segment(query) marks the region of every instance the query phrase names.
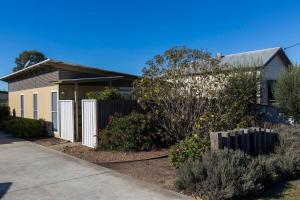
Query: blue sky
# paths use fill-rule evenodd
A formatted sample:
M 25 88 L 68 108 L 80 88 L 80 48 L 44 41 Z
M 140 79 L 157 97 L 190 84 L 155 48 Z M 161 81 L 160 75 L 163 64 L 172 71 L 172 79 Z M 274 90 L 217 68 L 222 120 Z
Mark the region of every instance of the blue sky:
M 10 0 L 0 2 L 0 76 L 10 73 L 13 66 L 15 57 L 23 50 L 35 49 L 44 53 L 47 57 L 70 62 L 136 74 L 140 74 L 145 62 L 155 55 L 175 46 L 183 46 L 209 50 L 213 55 L 219 52 L 225 54 L 236 53 L 245 51 L 279 46 L 284 47 L 300 42 L 300 1 L 296 0 L 283 1 L 269 0 L 222 1 L 178 0 L 87 0 L 83 1 L 69 0 L 53 0 L 49 1 L 33 0 L 22 1 Z M 300 62 L 300 46 L 285 51 L 293 62 Z M 0 83 L 0 89 L 7 89 L 6 84 Z

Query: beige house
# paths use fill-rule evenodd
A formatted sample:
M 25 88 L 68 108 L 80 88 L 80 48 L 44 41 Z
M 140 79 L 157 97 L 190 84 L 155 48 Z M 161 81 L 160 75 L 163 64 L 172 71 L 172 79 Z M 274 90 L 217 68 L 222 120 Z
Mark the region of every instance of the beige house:
M 89 91 L 101 91 L 102 87 L 109 86 L 119 88 L 120 93 L 126 98 L 130 98 L 131 94 L 133 80 L 137 79 L 137 76 L 128 74 L 84 66 L 48 59 L 46 60 L 21 70 L 8 75 L 1 78 L 1 80 L 8 83 L 9 106 L 12 112 L 16 112 L 16 116 L 21 117 L 35 119 L 44 119 L 47 123 L 47 127 L 49 134 L 59 137 L 59 111 L 58 104 L 59 100 L 74 100 L 75 104 L 75 110 L 76 132 L 80 131 L 80 100 L 86 97 L 86 93 Z

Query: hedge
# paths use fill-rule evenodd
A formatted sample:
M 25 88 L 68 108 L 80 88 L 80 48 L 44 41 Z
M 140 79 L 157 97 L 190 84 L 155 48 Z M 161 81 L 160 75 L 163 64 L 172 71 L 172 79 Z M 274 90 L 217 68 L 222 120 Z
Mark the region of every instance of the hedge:
M 12 134 L 17 137 L 29 138 L 32 137 L 38 137 L 47 135 L 47 131 L 45 121 L 41 120 L 37 120 L 24 118 L 12 118 L 11 120 L 4 122 L 4 131 L 8 133 Z

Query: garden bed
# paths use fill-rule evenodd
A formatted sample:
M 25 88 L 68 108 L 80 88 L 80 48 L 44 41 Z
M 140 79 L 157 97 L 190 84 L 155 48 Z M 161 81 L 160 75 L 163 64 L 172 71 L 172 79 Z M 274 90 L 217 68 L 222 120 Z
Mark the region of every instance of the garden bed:
M 171 168 L 168 161 L 168 158 L 161 158 L 159 159 L 148 160 L 122 163 L 110 163 L 102 164 L 102 166 L 115 170 L 123 174 L 125 174 L 146 182 L 149 182 L 154 184 L 158 184 L 167 189 L 175 190 L 174 185 L 175 178 L 176 176 L 176 172 L 175 168 Z
M 115 162 L 119 163 L 120 162 L 129 162 L 141 160 L 147 160 L 151 159 L 164 157 L 167 156 L 168 152 L 166 149 L 157 150 L 142 152 L 129 152 L 107 151 L 98 151 L 79 145 L 81 144 L 72 143 L 74 144 L 61 145 L 53 147 L 55 149 L 74 156 L 94 163 L 99 164 Z
M 148 160 L 167 157 L 168 153 L 168 149 L 160 149 L 149 151 L 132 152 L 112 151 L 99 151 L 83 146 L 79 142 L 75 143 L 71 143 L 57 138 L 40 138 L 36 139 L 29 140 L 36 143 L 65 153 L 97 164 L 109 163 L 113 162 L 114 163 L 126 162 L 139 161 Z

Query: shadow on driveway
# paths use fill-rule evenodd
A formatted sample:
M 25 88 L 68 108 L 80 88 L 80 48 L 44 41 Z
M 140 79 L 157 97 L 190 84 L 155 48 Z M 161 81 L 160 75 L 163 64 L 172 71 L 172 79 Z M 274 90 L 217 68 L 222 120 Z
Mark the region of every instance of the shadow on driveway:
M 11 182 L 3 182 L 5 183 L 0 183 L 0 198 L 1 200 L 3 196 L 4 198 L 4 196 L 7 192 L 12 184 Z

